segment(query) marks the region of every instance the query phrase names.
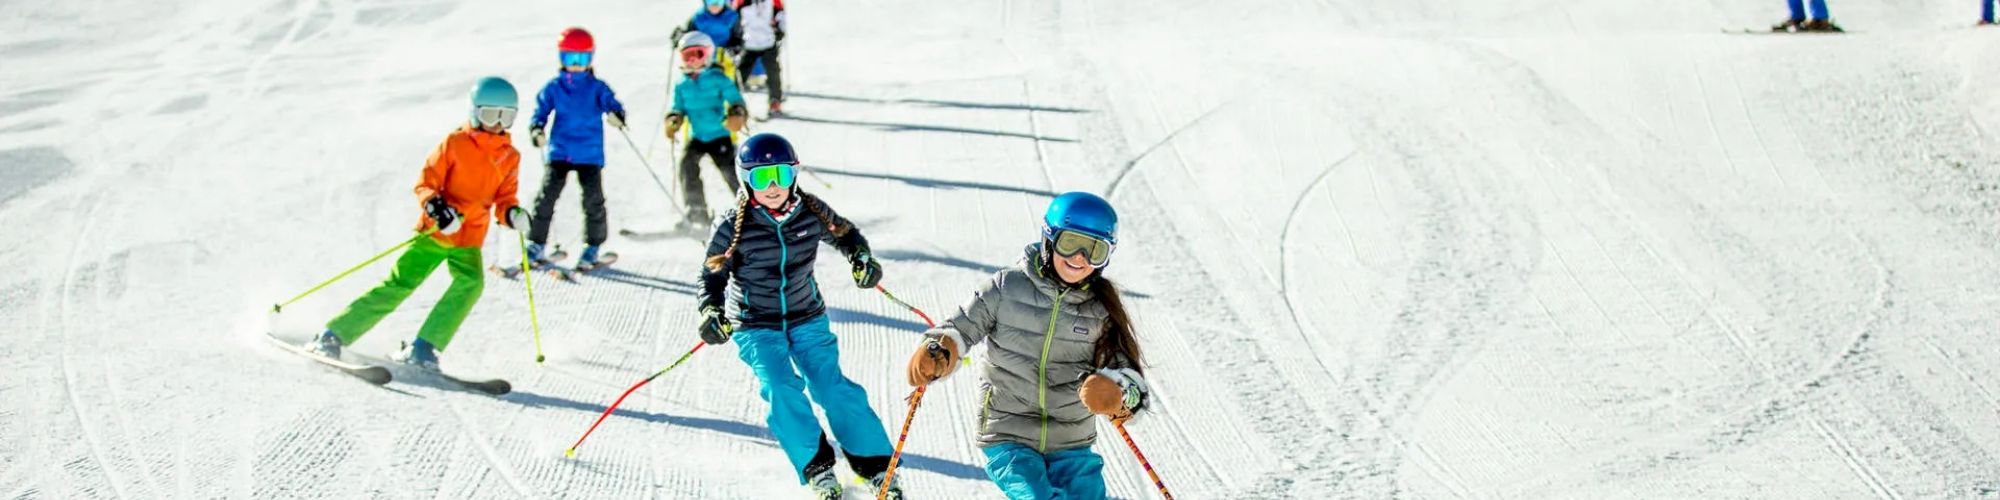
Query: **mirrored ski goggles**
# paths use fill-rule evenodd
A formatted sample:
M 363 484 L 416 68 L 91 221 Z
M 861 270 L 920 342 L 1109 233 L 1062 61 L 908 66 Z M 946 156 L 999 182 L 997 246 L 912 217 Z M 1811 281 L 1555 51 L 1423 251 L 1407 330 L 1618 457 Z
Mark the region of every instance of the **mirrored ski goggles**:
M 593 54 L 589 52 L 574 52 L 567 51 L 559 53 L 562 66 L 590 66 L 593 58 Z
M 795 170 L 791 164 L 774 164 L 755 167 L 749 170 L 745 181 L 752 190 L 761 190 L 768 189 L 774 186 L 785 188 L 791 187 L 795 181 Z
M 1116 245 L 1102 239 L 1080 232 L 1064 230 L 1057 232 L 1053 243 L 1055 254 L 1066 257 L 1078 255 L 1084 255 L 1091 267 L 1102 267 L 1107 264 Z
M 730 0 L 706 0 L 705 5 L 709 7 L 726 7 L 730 2 Z
M 709 58 L 711 54 L 709 47 L 699 46 L 692 46 L 684 49 L 680 52 L 683 62 L 687 65 L 693 65 L 697 63 L 705 63 Z
M 475 117 L 481 127 L 492 127 L 497 126 L 503 129 L 511 128 L 516 116 L 517 110 L 513 108 L 487 106 L 475 107 Z

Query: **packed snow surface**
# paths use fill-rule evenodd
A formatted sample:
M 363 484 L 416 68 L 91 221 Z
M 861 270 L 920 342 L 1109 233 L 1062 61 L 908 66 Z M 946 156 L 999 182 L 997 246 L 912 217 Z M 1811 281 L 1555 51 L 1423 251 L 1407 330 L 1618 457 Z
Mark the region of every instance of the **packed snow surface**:
M 1972 29 L 1973 1 L 1834 0 L 1846 36 L 1724 34 L 1780 19 L 1783 3 L 1607 0 L 1217 2 L 1192 0 L 792 1 L 786 53 L 789 116 L 754 126 L 789 136 L 812 171 L 799 182 L 859 223 L 885 264 L 886 288 L 938 318 L 952 313 L 983 277 L 1016 261 L 1055 192 L 1093 190 L 1116 203 L 1124 222 L 1109 275 L 1128 289 L 1158 399 L 1130 431 L 1177 498 L 2000 498 L 2000 166 L 1993 152 L 2000 113 L 2000 29 Z M 496 399 L 413 379 L 375 388 L 266 345 L 264 332 L 301 340 L 388 270 L 370 266 L 272 317 L 268 307 L 408 237 L 419 212 L 410 190 L 430 149 L 466 117 L 466 89 L 481 75 L 500 74 L 530 94 L 555 74 L 557 33 L 576 24 L 597 34 L 597 70 L 631 108 L 634 146 L 607 138 L 611 227 L 659 232 L 679 217 L 639 162 L 672 181 L 671 146 L 659 136 L 674 26 L 698 8 L 697 1 L 10 1 L 0 23 L 0 358 L 0 498 L 353 497 L 802 498 L 767 428 L 753 377 L 729 344 L 706 349 L 631 397 L 570 460 L 561 454 L 618 393 L 695 345 L 696 241 L 613 237 L 618 266 L 571 285 L 537 277 L 535 300 L 548 363 L 538 366 L 521 283 L 489 277 L 483 298 L 443 361 L 448 371 L 510 379 L 516 392 Z M 851 283 L 831 250 L 819 271 L 847 371 L 894 434 L 905 416 L 903 366 L 923 327 L 917 316 Z M 933 387 L 914 418 L 901 476 L 912 498 L 997 498 L 974 443 L 978 380 L 964 372 Z M 448 279 L 443 272 L 351 351 L 379 359 L 412 335 Z M 1114 498 L 1157 498 L 1158 492 L 1108 424 L 1097 444 Z M 572 187 L 558 211 L 557 242 L 580 246 L 580 194 Z M 542 176 L 523 121 L 515 129 L 526 202 Z M 495 229 L 483 249 L 488 263 L 518 262 L 515 233 Z

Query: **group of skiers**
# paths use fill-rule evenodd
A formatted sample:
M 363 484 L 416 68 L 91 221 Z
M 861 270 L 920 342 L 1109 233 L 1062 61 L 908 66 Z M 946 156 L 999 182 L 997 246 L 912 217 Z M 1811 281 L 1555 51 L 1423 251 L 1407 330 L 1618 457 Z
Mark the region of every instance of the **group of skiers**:
M 798 187 L 799 156 L 787 138 L 767 132 L 736 142 L 747 117 L 739 84 L 713 65 L 719 38 L 724 49 L 742 49 L 735 66 L 740 77 L 763 62 L 773 111 L 783 99 L 776 43 L 784 37 L 784 9 L 778 0 L 708 0 L 676 39 L 683 74 L 674 86 L 664 132 L 672 139 L 686 125 L 690 136 L 680 168 L 689 215 L 680 225 L 709 233 L 701 270 L 698 336 L 709 345 L 732 342 L 759 382 L 761 397 L 771 405 L 765 421 L 796 474 L 820 498 L 838 498 L 843 489 L 833 470 L 841 455 L 873 493 L 902 499 L 902 490 L 887 474 L 894 449 L 863 388 L 841 372 L 838 348 L 814 272 L 818 243 L 827 242 L 847 257 L 855 287 L 874 288 L 885 275 L 861 230 L 822 199 Z M 1010 499 L 1104 499 L 1103 459 L 1089 449 L 1096 438 L 1094 415 L 1122 423 L 1146 406 L 1148 392 L 1135 330 L 1116 286 L 1102 275 L 1116 246 L 1117 214 L 1109 202 L 1091 193 L 1073 192 L 1055 196 L 1045 212 L 1040 233 L 1018 263 L 983 280 L 959 311 L 927 332 L 907 361 L 907 381 L 918 388 L 954 373 L 965 351 L 986 343 L 978 441 L 988 459 L 987 474 Z M 482 249 L 489 220 L 526 234 L 522 250 L 530 263 L 548 264 L 543 254 L 556 201 L 572 172 L 582 187 L 586 232 L 578 267 L 596 263 L 607 237 L 603 190 L 603 124 L 625 130 L 627 110 L 593 70 L 594 42 L 588 31 L 571 27 L 558 42 L 559 72 L 537 93 L 530 131 L 532 145 L 542 148 L 547 169 L 531 213 L 516 200 L 520 158 L 509 132 L 520 106 L 515 87 L 497 76 L 480 79 L 472 89 L 468 119 L 433 150 L 413 191 L 421 213 L 417 239 L 397 260 L 389 278 L 348 305 L 305 348 L 332 359 L 380 322 L 443 262 L 453 282 L 397 359 L 422 369 L 439 372 L 439 358 L 483 292 Z M 735 192 L 734 204 L 711 222 L 701 194 L 698 160 L 708 156 Z M 834 439 L 829 442 L 811 404 L 824 410 Z

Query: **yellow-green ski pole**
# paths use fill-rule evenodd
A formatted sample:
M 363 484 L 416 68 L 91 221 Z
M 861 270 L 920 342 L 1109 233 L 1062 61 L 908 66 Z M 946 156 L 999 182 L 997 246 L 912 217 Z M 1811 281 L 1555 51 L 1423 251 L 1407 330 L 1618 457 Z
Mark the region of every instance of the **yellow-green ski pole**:
M 538 320 L 534 299 L 532 283 L 532 276 L 525 237 L 525 232 L 516 230 L 520 244 L 522 264 L 521 268 L 523 281 L 530 312 L 531 325 L 536 353 L 535 361 L 539 364 L 545 362 L 545 356 L 542 349 Z
M 290 305 L 316 292 L 381 259 L 386 256 L 412 244 L 419 239 L 434 233 L 437 229 L 433 228 L 421 232 L 407 240 L 384 251 L 352 267 L 298 295 L 281 303 L 274 304 L 271 311 L 274 313 L 281 312 L 282 308 Z

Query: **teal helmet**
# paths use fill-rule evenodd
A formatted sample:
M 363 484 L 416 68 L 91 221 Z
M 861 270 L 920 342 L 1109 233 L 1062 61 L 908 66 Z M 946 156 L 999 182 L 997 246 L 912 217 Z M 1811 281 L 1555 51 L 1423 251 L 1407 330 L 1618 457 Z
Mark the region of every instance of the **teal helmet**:
M 471 103 L 470 118 L 474 124 L 484 124 L 480 115 L 480 108 L 501 108 L 507 110 L 504 117 L 488 117 L 500 119 L 494 121 L 502 122 L 503 128 L 511 127 L 514 111 L 519 109 L 518 94 L 514 86 L 504 79 L 496 76 L 489 76 L 479 80 L 471 90 Z

